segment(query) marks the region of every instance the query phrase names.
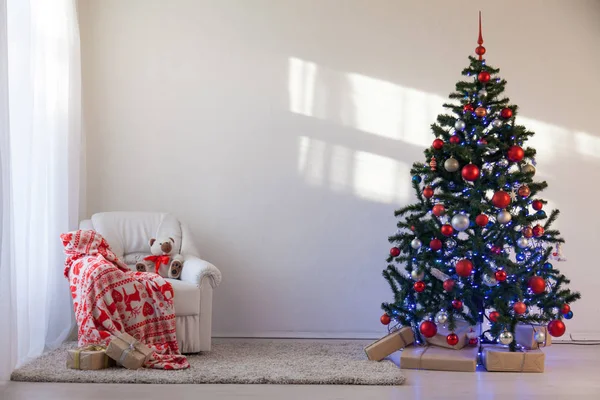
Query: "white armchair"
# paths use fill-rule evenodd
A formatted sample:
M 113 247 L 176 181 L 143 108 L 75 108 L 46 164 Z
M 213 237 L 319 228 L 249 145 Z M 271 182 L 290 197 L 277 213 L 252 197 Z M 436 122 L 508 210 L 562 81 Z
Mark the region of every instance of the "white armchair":
M 166 279 L 171 283 L 174 290 L 174 302 L 176 318 L 177 339 L 181 353 L 193 353 L 211 350 L 212 301 L 213 289 L 220 285 L 221 273 L 213 264 L 201 259 L 189 232 L 185 225 L 179 222 L 173 215 L 166 213 L 136 212 L 108 212 L 94 214 L 90 220 L 81 221 L 79 229 L 95 230 L 105 238 L 115 253 L 119 257 L 133 270 L 137 261 L 149 254 L 149 241 L 151 237 L 167 236 L 175 239 L 175 246 L 185 258 L 180 280 Z

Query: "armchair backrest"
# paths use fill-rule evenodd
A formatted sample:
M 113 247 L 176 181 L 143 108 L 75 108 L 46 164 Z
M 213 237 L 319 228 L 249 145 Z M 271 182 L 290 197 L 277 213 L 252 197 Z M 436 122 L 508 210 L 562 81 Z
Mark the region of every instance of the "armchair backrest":
M 198 255 L 189 233 L 176 217 L 169 213 L 147 212 L 105 212 L 92 215 L 91 220 L 81 221 L 80 229 L 93 229 L 102 235 L 107 241 L 116 255 L 124 260 L 129 255 L 144 253 L 149 253 L 149 239 L 165 236 L 174 238 L 175 244 L 175 249 L 182 254 Z

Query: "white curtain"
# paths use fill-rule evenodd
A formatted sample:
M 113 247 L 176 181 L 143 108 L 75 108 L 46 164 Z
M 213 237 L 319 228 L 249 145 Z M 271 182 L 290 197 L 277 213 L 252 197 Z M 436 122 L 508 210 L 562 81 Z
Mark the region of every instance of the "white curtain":
M 81 140 L 81 91 L 79 37 L 75 0 L 0 0 L 0 159 L 0 192 L 2 196 L 0 225 L 0 380 L 6 380 L 14 367 L 40 354 L 46 349 L 58 346 L 68 335 L 74 324 L 69 287 L 63 275 L 64 256 L 59 234 L 76 228 L 79 215 Z

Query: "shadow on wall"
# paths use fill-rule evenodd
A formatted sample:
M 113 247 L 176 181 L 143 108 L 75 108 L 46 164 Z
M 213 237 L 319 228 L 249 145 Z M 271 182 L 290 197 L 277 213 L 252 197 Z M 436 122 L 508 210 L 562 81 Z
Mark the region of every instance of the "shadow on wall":
M 430 126 L 439 114 L 447 111 L 441 106 L 447 99 L 437 95 L 358 74 L 335 71 L 298 58 L 289 58 L 289 110 L 296 114 L 328 121 L 370 135 L 377 135 L 381 141 L 381 150 L 374 154 L 350 147 L 356 142 L 347 136 L 338 138 L 340 143 L 332 143 L 302 135 L 298 141 L 298 171 L 308 184 L 327 187 L 334 191 L 348 192 L 362 198 L 384 203 L 407 202 L 413 197 L 409 173 L 412 164 L 404 160 L 406 153 L 414 154 L 414 148 L 424 149 L 429 146 L 433 138 Z M 579 154 L 581 162 L 595 164 L 600 156 L 600 138 L 585 132 L 572 132 L 565 128 L 528 118 L 519 116 L 516 122 L 537 133 L 527 144 L 537 150 L 536 162 L 545 166 L 554 164 L 561 155 L 572 156 L 573 152 Z M 556 171 L 552 168 L 539 168 L 536 177 L 540 179 L 555 178 L 564 167 Z M 548 199 L 550 208 L 561 206 L 556 200 Z M 422 157 L 413 161 L 425 161 Z

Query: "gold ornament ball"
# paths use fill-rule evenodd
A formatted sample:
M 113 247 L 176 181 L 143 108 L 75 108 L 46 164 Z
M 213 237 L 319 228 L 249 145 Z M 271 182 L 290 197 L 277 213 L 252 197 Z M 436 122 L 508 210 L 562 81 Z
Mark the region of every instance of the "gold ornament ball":
M 497 214 L 497 219 L 499 223 L 503 224 L 507 224 L 511 221 L 512 217 L 512 216 L 509 211 L 503 210 Z
M 506 345 L 510 344 L 513 340 L 513 334 L 507 331 L 503 331 L 499 336 L 499 340 L 502 344 Z
M 537 331 L 534 335 L 534 340 L 538 343 L 543 343 L 546 341 L 546 337 L 545 333 L 541 331 Z
M 417 271 L 416 269 L 411 272 L 411 276 L 414 280 L 419 281 L 423 279 L 424 277 L 424 271 Z
M 449 172 L 455 172 L 460 168 L 460 164 L 455 158 L 451 157 L 452 158 L 447 159 L 444 164 L 444 168 Z
M 531 164 L 526 164 L 521 168 L 521 172 L 523 173 L 527 173 L 527 174 L 531 173 L 535 174 L 536 170 L 536 168 Z
M 487 110 L 483 107 L 478 107 L 475 109 L 475 113 L 477 117 L 485 117 L 487 114 Z

